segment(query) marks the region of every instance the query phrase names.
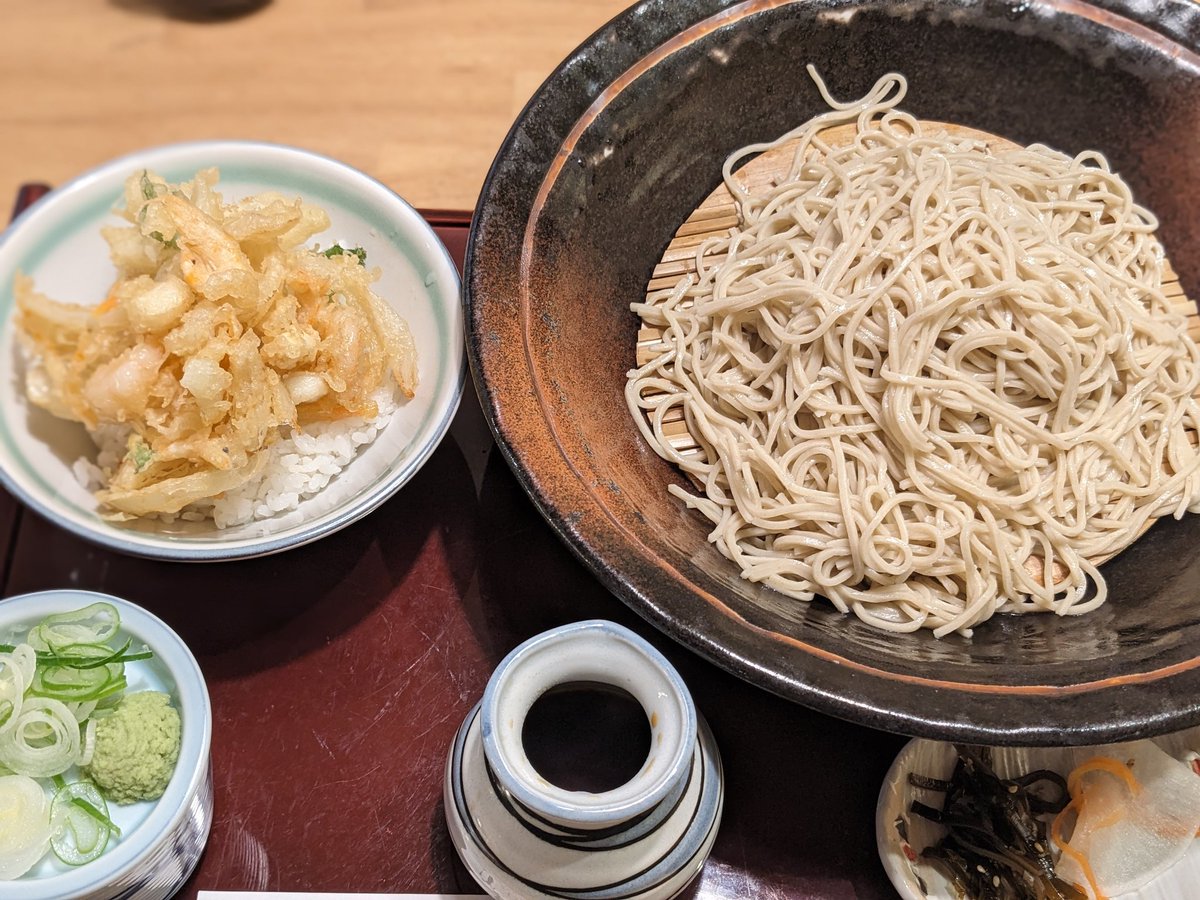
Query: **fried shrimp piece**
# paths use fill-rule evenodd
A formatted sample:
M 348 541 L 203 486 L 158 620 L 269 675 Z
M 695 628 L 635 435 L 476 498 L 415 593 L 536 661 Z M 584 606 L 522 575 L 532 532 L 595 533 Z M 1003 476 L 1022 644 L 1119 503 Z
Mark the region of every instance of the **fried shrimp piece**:
M 166 358 L 166 352 L 159 346 L 147 343 L 138 343 L 129 347 L 117 356 L 97 366 L 84 384 L 82 393 L 89 412 L 97 422 L 123 423 L 138 415 L 144 408 L 147 395 L 157 380 L 160 369 Z
M 159 201 L 164 212 L 176 229 L 175 240 L 180 249 L 179 264 L 185 281 L 194 289 L 199 289 L 211 275 L 236 271 L 251 272 L 250 262 L 235 239 L 228 235 L 219 224 L 182 198 L 168 194 Z

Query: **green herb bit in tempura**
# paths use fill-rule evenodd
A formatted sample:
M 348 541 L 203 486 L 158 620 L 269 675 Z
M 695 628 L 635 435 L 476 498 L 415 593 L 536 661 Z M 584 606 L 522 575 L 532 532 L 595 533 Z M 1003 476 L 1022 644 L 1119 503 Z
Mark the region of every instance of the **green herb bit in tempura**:
M 323 251 L 323 255 L 329 258 L 336 256 L 345 255 L 357 257 L 360 265 L 365 266 L 366 260 L 366 251 L 362 247 L 348 248 L 336 244 Z

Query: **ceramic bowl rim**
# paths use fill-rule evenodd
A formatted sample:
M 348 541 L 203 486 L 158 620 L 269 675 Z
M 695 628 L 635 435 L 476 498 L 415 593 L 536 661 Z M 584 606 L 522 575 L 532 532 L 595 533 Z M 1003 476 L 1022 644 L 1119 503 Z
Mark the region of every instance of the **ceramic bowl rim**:
M 104 162 L 64 182 L 22 212 L 0 234 L 0 261 L 15 239 L 42 219 L 78 203 L 79 193 L 99 182 L 124 179 L 132 166 L 146 165 L 148 160 L 193 159 L 211 164 L 235 156 L 292 164 L 327 180 L 340 177 L 346 190 L 373 199 L 387 208 L 392 222 L 420 253 L 414 264 L 425 263 L 435 271 L 439 301 L 449 318 L 450 347 L 438 347 L 438 353 L 458 357 L 447 362 L 449 381 L 447 393 L 430 407 L 435 417 L 422 444 L 414 445 L 403 460 L 390 466 L 390 473 L 332 511 L 327 511 L 278 533 L 223 541 L 219 537 L 182 543 L 160 533 L 121 532 L 100 526 L 95 516 L 82 522 L 58 514 L 52 502 L 8 472 L 5 456 L 0 453 L 0 483 L 40 516 L 90 542 L 130 555 L 184 562 L 208 562 L 251 558 L 273 554 L 308 544 L 352 524 L 375 510 L 408 482 L 438 447 L 457 412 L 466 383 L 468 365 L 462 338 L 465 330 L 461 302 L 461 280 L 449 252 L 434 230 L 408 201 L 377 179 L 340 160 L 303 148 L 275 142 L 231 139 L 213 139 L 171 143 L 139 149 Z
M 480 712 L 480 726 L 486 759 L 501 783 L 524 806 L 544 816 L 598 826 L 640 814 L 660 803 L 691 765 L 698 734 L 697 713 L 691 696 L 681 676 L 665 656 L 646 640 L 624 626 L 607 620 L 595 619 L 563 625 L 534 636 L 514 648 L 495 669 L 485 689 Z M 532 790 L 510 759 L 497 735 L 498 725 L 502 720 L 501 707 L 514 676 L 526 662 L 549 648 L 580 641 L 593 642 L 617 641 L 642 657 L 661 675 L 661 681 L 674 695 L 669 699 L 678 706 L 680 733 L 666 765 L 652 777 L 635 776 L 631 781 L 611 791 L 594 794 L 567 791 L 557 788 L 550 792 Z M 568 803 L 557 796 L 569 793 L 578 793 L 578 803 Z M 631 794 L 634 785 L 643 788 L 641 793 Z

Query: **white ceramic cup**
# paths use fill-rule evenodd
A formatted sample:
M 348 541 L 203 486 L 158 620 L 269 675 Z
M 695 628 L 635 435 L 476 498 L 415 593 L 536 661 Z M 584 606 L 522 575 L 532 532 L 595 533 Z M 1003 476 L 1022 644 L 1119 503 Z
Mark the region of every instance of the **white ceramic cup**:
M 664 900 L 677 894 L 697 875 L 714 842 L 723 806 L 723 773 L 714 741 L 677 671 L 653 646 L 625 627 L 595 619 L 561 627 L 532 638 L 511 652 L 494 672 L 481 702 L 465 720 L 448 757 L 445 790 L 447 821 L 457 850 L 482 887 L 499 900 L 553 897 L 581 900 Z M 650 727 L 650 752 L 637 773 L 624 785 L 598 793 L 568 790 L 546 780 L 531 763 L 523 743 L 524 722 L 537 699 L 555 688 L 589 682 L 624 690 L 642 706 Z

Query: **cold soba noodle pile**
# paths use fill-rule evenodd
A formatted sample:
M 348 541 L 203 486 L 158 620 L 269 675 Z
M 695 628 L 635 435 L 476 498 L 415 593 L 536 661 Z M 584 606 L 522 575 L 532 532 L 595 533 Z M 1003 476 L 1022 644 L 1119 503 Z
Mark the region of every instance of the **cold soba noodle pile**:
M 697 251 L 698 275 L 633 307 L 646 324 L 663 328 L 666 351 L 629 375 L 626 398 L 648 442 L 703 487 L 698 495 L 673 485 L 670 490 L 714 523 L 710 538 L 750 578 L 803 601 L 817 593 L 882 629 L 966 632 L 998 611 L 1079 614 L 1104 603 L 1107 588 L 1095 565 L 1130 545 L 1152 518 L 1200 509 L 1200 458 L 1189 435 L 1197 429 L 1198 350 L 1161 290 L 1164 259 L 1153 214 L 1135 204 L 1128 187 L 1094 151 L 1071 158 L 1042 146 L 993 153 L 980 141 L 952 138 L 896 109 L 906 90 L 905 78 L 890 73 L 857 103 L 838 103 L 817 83 L 831 108 L 773 144 L 748 147 L 728 158 L 722 171 L 739 208 L 740 227 Z M 799 138 L 791 173 L 766 193 L 748 195 L 731 172 L 746 156 Z M 673 449 L 662 430 L 668 412 L 680 408 L 701 452 L 689 455 Z M 853 143 L 832 150 L 818 135 L 824 128 L 857 122 Z

